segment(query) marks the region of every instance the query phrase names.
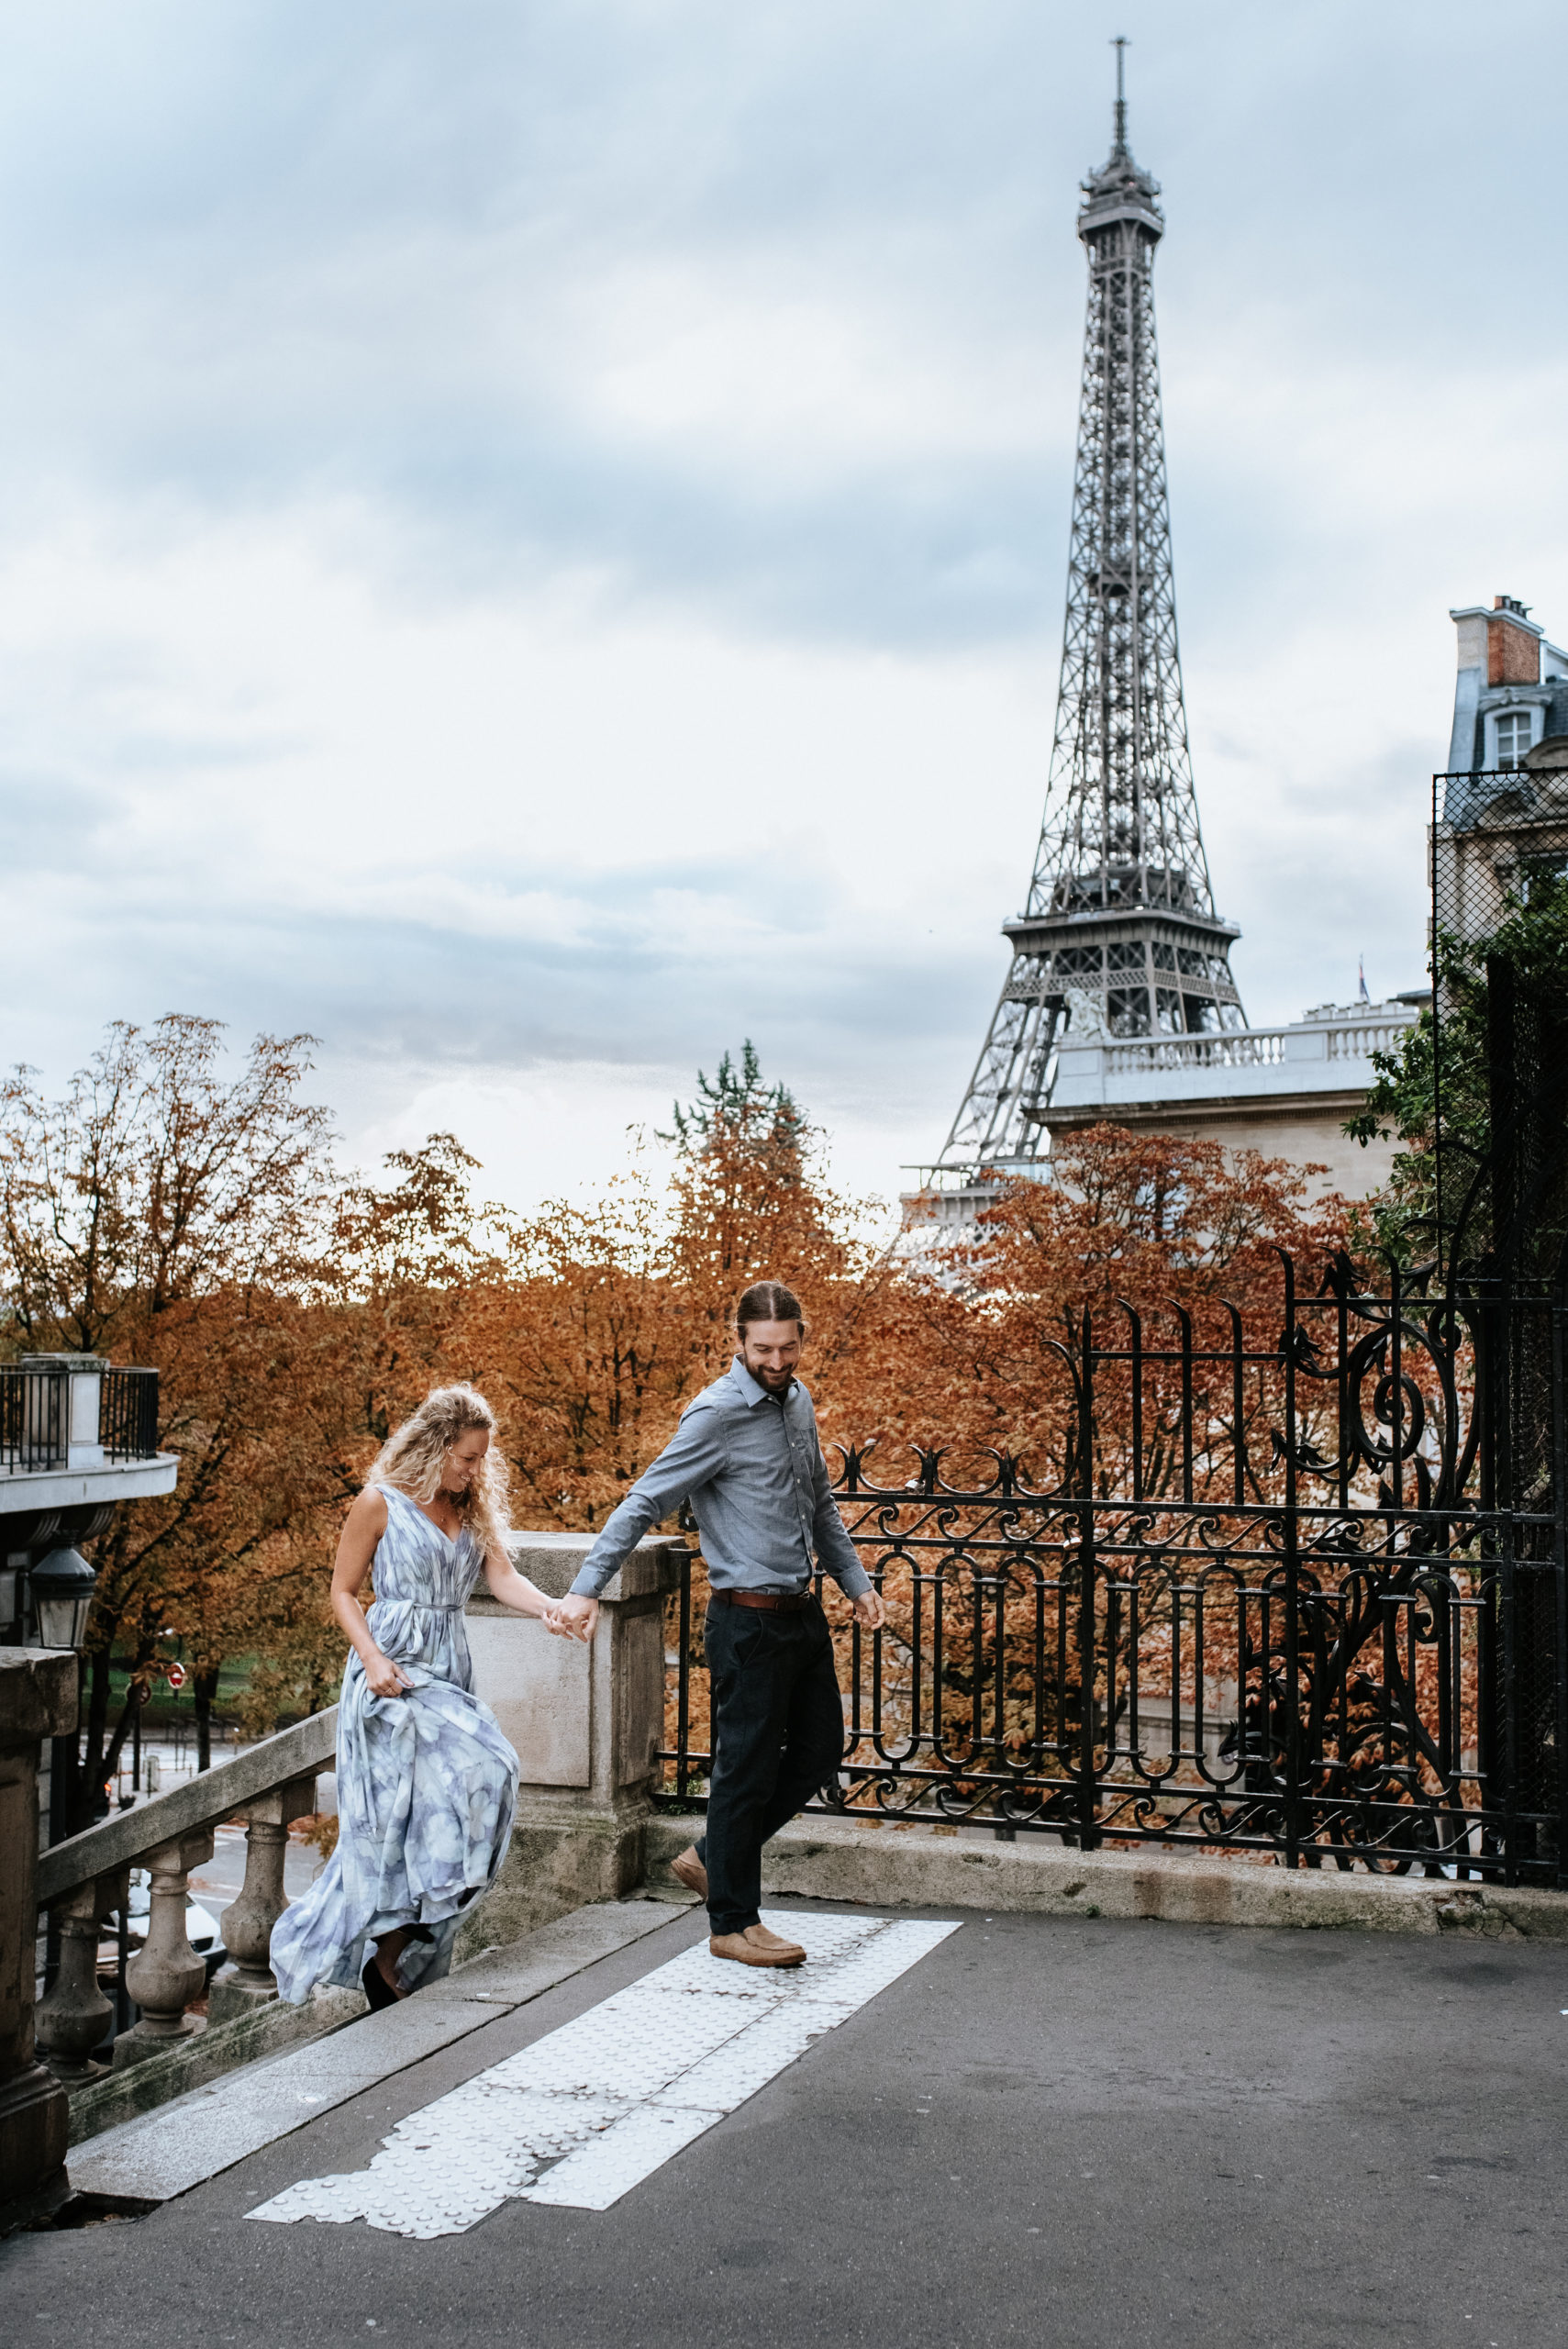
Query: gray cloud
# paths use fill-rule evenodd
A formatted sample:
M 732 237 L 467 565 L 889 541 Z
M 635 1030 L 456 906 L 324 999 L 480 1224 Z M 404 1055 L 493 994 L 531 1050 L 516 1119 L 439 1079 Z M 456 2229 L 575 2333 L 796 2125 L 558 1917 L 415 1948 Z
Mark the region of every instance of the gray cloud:
M 729 620 L 835 638 L 932 644 L 1046 629 L 1058 599 L 1082 280 L 1071 220 L 1076 178 L 1106 145 L 1106 57 L 1099 12 L 1024 5 L 796 6 L 786 12 L 606 0 L 598 6 L 250 7 L 215 20 L 193 4 L 125 19 L 106 55 L 98 10 L 61 9 L 3 99 L 0 275 L 14 361 L 0 417 L 20 489 L 83 476 L 131 495 L 155 485 L 222 507 L 349 488 L 402 516 L 431 593 L 584 560 L 607 564 L 639 595 L 719 599 Z M 1231 6 L 1134 6 L 1134 138 L 1165 179 L 1173 228 L 1160 289 L 1174 351 L 1220 333 L 1252 356 L 1273 324 L 1290 360 L 1355 338 L 1369 357 L 1455 359 L 1447 294 L 1457 276 L 1485 285 L 1488 308 L 1537 305 L 1529 239 L 1499 239 L 1454 189 L 1507 183 L 1515 207 L 1550 200 L 1546 57 L 1563 39 L 1557 11 L 1521 6 L 1478 49 L 1465 8 L 1319 6 L 1305 25 Z M 784 450 L 789 485 L 679 435 L 629 437 L 586 411 L 559 355 L 649 272 L 710 272 L 715 292 L 808 299 L 906 334 L 917 370 L 975 353 L 973 415 L 926 447 L 845 462 L 801 439 Z M 1189 608 L 1267 562 L 1302 517 L 1284 448 L 1270 500 L 1214 469 L 1229 436 L 1218 418 L 1172 438 Z M 982 401 L 988 357 L 1034 417 L 989 450 Z M 622 352 L 660 333 L 657 315 L 628 327 Z
M 252 1026 L 311 1026 L 394 1099 L 406 1072 L 589 1059 L 628 1068 L 693 1064 L 751 1030 L 804 1092 L 901 1104 L 906 1154 L 939 1141 L 1002 973 L 995 925 L 1024 887 L 1058 647 L 1083 297 L 1075 183 L 1107 145 L 1110 32 L 1132 33 L 1133 144 L 1164 183 L 1171 229 L 1158 274 L 1184 648 L 1207 825 L 1222 904 L 1249 931 L 1237 965 L 1259 1017 L 1344 991 L 1363 947 L 1374 985 L 1407 984 L 1419 962 L 1422 770 L 1442 751 L 1450 653 L 1443 607 L 1507 587 L 1568 628 L 1558 430 L 1565 332 L 1543 288 L 1557 201 L 1563 18 L 1546 0 L 1487 17 L 1453 0 L 1262 12 L 1237 0 L 1076 7 L 1062 0 L 812 0 L 740 10 L 726 0 L 386 0 L 104 10 L 70 0 L 10 27 L 0 89 L 0 560 L 22 566 L 3 656 L 0 840 L 27 921 L 70 942 L 71 983 L 14 986 L 5 1040 L 27 1057 L 79 1057 L 102 1018 L 188 1003 Z M 866 919 L 865 850 L 784 852 L 791 914 L 722 961 L 644 918 L 661 891 L 698 900 L 731 930 L 757 878 L 738 845 L 673 818 L 673 848 L 603 868 L 590 818 L 577 863 L 495 848 L 496 888 L 573 901 L 581 932 L 506 937 L 350 903 L 323 914 L 305 837 L 293 875 L 257 856 L 251 809 L 325 761 L 311 722 L 243 679 L 213 688 L 213 651 L 157 577 L 165 554 L 292 522 L 325 573 L 356 579 L 389 629 L 483 625 L 573 588 L 606 627 L 666 622 L 765 652 L 804 651 L 829 670 L 906 657 L 933 675 L 985 657 L 1011 693 L 1022 646 L 1040 683 L 1039 751 L 1007 770 L 954 754 L 951 805 L 888 861 L 884 919 Z M 149 577 L 146 632 L 50 582 L 76 538 Z M 840 747 L 843 804 L 900 812 L 902 743 Z M 995 893 L 961 935 L 940 921 L 949 864 L 972 906 L 987 852 Z M 546 742 L 538 791 L 578 789 Z M 458 995 L 481 1006 L 455 1041 L 444 1008 Z

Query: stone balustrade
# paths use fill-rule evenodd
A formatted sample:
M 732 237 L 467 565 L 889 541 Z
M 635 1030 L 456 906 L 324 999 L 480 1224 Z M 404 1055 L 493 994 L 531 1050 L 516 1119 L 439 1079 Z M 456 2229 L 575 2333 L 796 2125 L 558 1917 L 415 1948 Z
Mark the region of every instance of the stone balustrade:
M 206 1964 L 187 1940 L 185 1909 L 189 1873 L 212 1855 L 216 1825 L 240 1816 L 248 1822 L 245 1887 L 226 1916 L 238 1914 L 235 1975 L 215 1980 L 208 2002 L 213 2021 L 277 1994 L 264 1958 L 272 1925 L 284 1909 L 283 1859 L 287 1823 L 313 1808 L 316 1776 L 333 1763 L 337 1719 L 335 1707 L 268 1739 L 221 1765 L 49 1849 L 38 1861 L 37 1906 L 55 1911 L 61 1925 L 60 1967 L 36 2015 L 37 2042 L 60 2078 L 76 2087 L 97 2076 L 91 2052 L 100 2044 L 111 2013 L 95 1976 L 99 1922 L 126 1898 L 128 1869 L 145 1866 L 150 1876 L 150 1906 L 145 1940 L 127 1969 L 127 1986 L 142 2014 L 114 2043 L 116 2070 L 154 2056 L 192 2033 L 196 2025 L 186 2010 L 206 1983 Z
M 124 2117 L 122 2090 L 96 2060 L 113 2013 L 96 1976 L 100 1922 L 127 1900 L 129 1870 L 147 1868 L 151 1887 L 147 1934 L 126 1976 L 140 2018 L 113 2042 L 113 2075 L 187 2047 L 211 2077 L 217 2046 L 233 2042 L 232 2064 L 272 2049 L 239 2021 L 277 1999 L 269 1957 L 272 1931 L 286 1904 L 283 1871 L 289 1824 L 315 1809 L 316 1776 L 335 1764 L 336 1707 L 45 1851 L 13 1920 L 26 1942 L 29 2011 L 27 2056 L 47 2110 L 63 2113 L 67 2087 L 86 2106 L 106 2101 L 105 2119 Z M 460 1958 L 511 1939 L 586 1903 L 618 1898 L 642 1880 L 662 1722 L 664 1598 L 677 1586 L 685 1546 L 678 1539 L 654 1537 L 643 1542 L 607 1586 L 593 1646 L 551 1637 L 540 1623 L 499 1607 L 481 1583 L 465 1616 L 477 1688 L 520 1755 L 519 1801 L 511 1846 L 500 1878 L 467 1918 L 457 1943 Z M 247 1827 L 244 1887 L 222 1918 L 228 1962 L 209 1986 L 206 2022 L 188 2012 L 206 1983 L 206 1963 L 190 1946 L 184 1920 L 189 1872 L 212 1855 L 216 1826 L 240 1818 Z M 592 1543 L 587 1534 L 519 1533 L 511 1545 L 517 1568 L 552 1597 L 566 1593 Z M 60 1965 L 34 2020 L 30 2012 L 33 1932 L 36 1909 L 52 1910 L 60 1928 Z M 184 2056 L 146 2075 L 154 2102 L 192 2082 Z M 74 1720 L 74 1658 L 52 1659 L 66 1674 Z M 33 1732 L 33 1765 L 39 1737 L 70 1728 L 64 1720 Z M 128 2080 L 124 2092 L 144 2110 L 142 2087 Z M 32 2062 L 33 2029 L 50 2070 Z
M 1396 1000 L 1388 1004 L 1324 1007 L 1286 1026 L 1119 1040 L 1065 1037 L 1055 1055 L 1051 1094 L 1037 1106 L 1042 1121 L 1101 1105 L 1109 1112 L 1154 1098 L 1197 1101 L 1212 1096 L 1268 1097 L 1283 1090 L 1333 1091 L 1349 1082 L 1370 1083 L 1373 1052 L 1396 1051 L 1419 1014 L 1412 1001 Z

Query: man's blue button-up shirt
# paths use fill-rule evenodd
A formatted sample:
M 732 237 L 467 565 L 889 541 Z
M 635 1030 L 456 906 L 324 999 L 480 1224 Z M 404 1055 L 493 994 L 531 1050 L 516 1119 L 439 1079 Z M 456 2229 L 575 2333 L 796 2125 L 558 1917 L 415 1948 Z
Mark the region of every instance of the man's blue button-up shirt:
M 695 1516 L 712 1587 L 798 1592 L 808 1582 L 815 1558 L 851 1599 L 872 1586 L 834 1503 L 808 1391 L 796 1381 L 777 1397 L 757 1383 L 739 1358 L 686 1408 L 674 1438 L 608 1518 L 572 1587 L 573 1595 L 595 1597 L 648 1531 L 689 1499 Z

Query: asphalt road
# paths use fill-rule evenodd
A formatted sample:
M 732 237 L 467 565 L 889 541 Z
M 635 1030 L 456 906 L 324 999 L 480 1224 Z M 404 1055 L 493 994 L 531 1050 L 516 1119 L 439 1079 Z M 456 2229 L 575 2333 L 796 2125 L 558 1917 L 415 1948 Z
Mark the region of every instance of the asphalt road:
M 364 2165 L 390 2123 L 663 1961 L 701 1930 L 690 1916 L 145 2219 L 16 2238 L 0 2249 L 6 2343 L 112 2341 L 117 2349 L 285 2349 L 361 2343 L 506 2344 L 520 2349 L 691 2349 L 691 2344 L 952 2349 L 1014 2341 L 1061 2349 L 1289 2349 L 1419 2343 L 1421 2349 L 1562 2349 L 1568 2333 L 1563 2221 L 1568 2073 L 1568 1948 L 979 1916 L 728 2119 L 604 2214 L 510 2202 L 466 2234 L 421 2243 L 352 2226 L 262 2226 L 244 2212 L 295 2178 Z

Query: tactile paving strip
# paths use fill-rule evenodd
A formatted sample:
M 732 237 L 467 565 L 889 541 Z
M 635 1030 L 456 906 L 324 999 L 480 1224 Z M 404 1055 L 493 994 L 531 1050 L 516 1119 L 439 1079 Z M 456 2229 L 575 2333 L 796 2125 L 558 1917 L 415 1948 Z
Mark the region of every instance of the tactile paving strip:
M 399 2123 L 364 2171 L 302 2180 L 248 2214 L 272 2222 L 365 2221 L 371 2227 L 422 2240 L 465 2231 L 509 2199 L 604 2210 L 798 2058 L 806 2049 L 921 1959 L 957 1926 L 920 1920 L 805 1916 L 791 1912 L 763 1919 L 806 1946 L 806 1965 L 786 1973 L 751 1969 L 713 1958 L 703 1943 Z

